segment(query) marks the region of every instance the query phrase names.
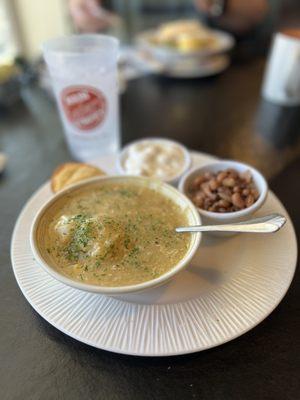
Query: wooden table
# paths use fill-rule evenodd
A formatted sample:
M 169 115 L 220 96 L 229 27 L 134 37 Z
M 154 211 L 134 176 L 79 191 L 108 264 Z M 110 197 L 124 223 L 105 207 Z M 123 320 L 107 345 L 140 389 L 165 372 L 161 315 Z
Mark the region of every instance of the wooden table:
M 47 179 L 56 165 L 70 158 L 64 142 L 61 125 L 53 103 L 38 88 L 29 88 L 23 93 L 24 101 L 0 119 L 0 146 L 10 157 L 6 171 L 0 179 L 1 228 L 0 233 L 0 366 L 0 398 L 4 400 L 101 399 L 105 400 L 176 399 L 243 400 L 247 399 L 294 400 L 299 398 L 300 389 L 299 384 L 300 350 L 299 331 L 300 323 L 299 272 L 297 272 L 288 294 L 274 312 L 256 328 L 241 337 L 222 346 L 196 354 L 166 358 L 142 358 L 118 355 L 95 349 L 69 338 L 43 320 L 28 304 L 18 288 L 11 268 L 9 251 L 11 234 L 18 214 L 29 196 Z M 236 64 L 219 77 L 202 80 L 180 81 L 149 77 L 130 82 L 127 91 L 122 98 L 122 133 L 123 143 L 145 136 L 164 136 L 179 140 L 189 147 L 222 157 L 235 158 L 249 162 L 260 168 L 270 180 L 270 185 L 289 211 L 298 233 L 300 232 L 300 193 L 299 189 L 300 151 L 296 141 L 300 130 L 298 109 L 286 110 L 261 102 L 259 95 L 264 61 L 258 60 L 243 64 Z

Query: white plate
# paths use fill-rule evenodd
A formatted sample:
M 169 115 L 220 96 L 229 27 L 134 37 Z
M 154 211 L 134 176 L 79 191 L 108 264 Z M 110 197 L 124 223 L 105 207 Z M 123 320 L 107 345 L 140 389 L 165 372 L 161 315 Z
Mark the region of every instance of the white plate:
M 178 275 L 167 285 L 143 293 L 114 298 L 79 291 L 66 286 L 58 282 L 40 268 L 33 259 L 29 243 L 29 231 L 32 220 L 37 210 L 51 195 L 49 183 L 45 183 L 31 198 L 25 206 L 16 224 L 12 240 L 11 252 L 13 268 L 18 283 L 26 299 L 41 316 L 58 329 L 77 340 L 102 349 L 120 353 L 145 356 L 163 356 L 184 354 L 199 351 L 220 345 L 241 335 L 255 326 L 268 316 L 280 302 L 290 285 L 295 271 L 297 252 L 295 233 L 290 219 L 280 232 L 267 236 L 246 234 L 227 239 L 205 238 L 189 268 Z M 259 214 L 278 212 L 287 215 L 286 211 L 274 194 L 270 193 L 266 203 Z M 97 163 L 109 172 L 114 172 L 114 158 L 104 158 Z M 193 155 L 194 164 L 199 165 L 214 160 L 198 153 Z
M 198 65 L 191 66 L 179 63 L 174 64 L 172 67 L 164 68 L 161 72 L 162 75 L 172 78 L 188 79 L 197 78 L 202 78 L 218 74 L 222 72 L 227 69 L 230 63 L 230 58 L 224 55 L 220 55 L 208 60 L 205 63 L 203 62 L 197 66 Z
M 167 64 L 165 65 L 161 62 L 155 59 L 151 54 L 136 50 L 132 50 L 128 58 L 129 62 L 137 69 L 135 70 L 145 74 L 151 73 L 172 78 L 185 79 L 200 78 L 215 75 L 220 73 L 227 69 L 230 64 L 230 58 L 226 55 L 220 55 L 200 60 L 184 60 Z

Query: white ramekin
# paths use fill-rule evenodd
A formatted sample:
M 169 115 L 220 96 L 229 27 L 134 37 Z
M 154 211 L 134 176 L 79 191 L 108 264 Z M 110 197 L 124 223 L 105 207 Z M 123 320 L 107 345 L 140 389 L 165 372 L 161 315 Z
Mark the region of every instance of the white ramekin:
M 153 189 L 167 197 L 179 205 L 181 209 L 185 212 L 188 220 L 188 224 L 193 225 L 201 224 L 201 219 L 197 210 L 191 201 L 176 189 L 169 185 L 158 180 L 148 178 L 132 176 L 112 176 L 110 177 L 97 177 L 87 180 L 65 189 L 52 197 L 49 201 L 46 202 L 38 212 L 32 224 L 30 236 L 30 243 L 33 254 L 40 267 L 41 267 L 54 278 L 65 284 L 81 290 L 110 295 L 116 295 L 125 293 L 136 292 L 155 287 L 164 283 L 170 279 L 176 274 L 187 266 L 194 255 L 199 245 L 201 238 L 201 234 L 197 233 L 192 235 L 189 249 L 183 258 L 166 273 L 152 280 L 133 285 L 117 287 L 100 286 L 80 282 L 72 279 L 60 273 L 51 262 L 46 250 L 40 242 L 39 238 L 43 234 L 42 230 L 47 228 L 47 215 L 55 205 L 57 201 L 75 192 L 88 187 L 97 187 L 103 182 L 132 182 L 139 185 Z
M 129 175 L 126 171 L 123 166 L 124 159 L 128 151 L 129 147 L 135 144 L 140 143 L 151 141 L 160 143 L 173 144 L 177 145 L 181 150 L 184 156 L 184 165 L 181 171 L 170 179 L 166 179 L 162 181 L 173 185 L 177 185 L 180 179 L 189 169 L 191 165 L 191 157 L 189 152 L 185 146 L 176 141 L 164 138 L 156 137 L 148 137 L 150 138 L 145 138 L 131 142 L 124 147 L 117 158 L 116 163 L 116 168 L 118 173 L 122 175 Z
M 178 186 L 179 190 L 186 195 L 188 195 L 188 189 L 193 179 L 206 172 L 216 172 L 231 168 L 236 170 L 239 172 L 243 172 L 249 169 L 253 177 L 253 181 L 259 192 L 259 196 L 257 200 L 254 204 L 247 208 L 239 211 L 226 213 L 220 213 L 208 211 L 200 208 L 197 208 L 202 220 L 203 224 L 220 224 L 237 222 L 246 220 L 260 208 L 264 203 L 266 199 L 268 191 L 268 186 L 266 181 L 262 174 L 257 170 L 249 165 L 240 162 L 229 160 L 219 160 L 221 161 L 213 162 L 201 167 L 196 167 L 184 175 L 181 179 Z M 217 233 L 216 236 L 229 236 L 233 234 L 229 234 Z

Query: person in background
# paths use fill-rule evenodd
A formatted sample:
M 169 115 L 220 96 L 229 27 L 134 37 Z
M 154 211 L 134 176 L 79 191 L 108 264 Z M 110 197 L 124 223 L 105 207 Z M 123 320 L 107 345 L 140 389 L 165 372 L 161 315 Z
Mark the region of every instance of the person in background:
M 195 0 L 194 2 L 198 11 L 208 18 L 215 21 L 219 26 L 238 34 L 247 32 L 263 21 L 270 11 L 272 4 L 279 2 L 275 0 L 253 0 L 249 1 L 241 0 Z M 120 8 L 117 1 L 106 2 L 97 0 L 69 0 L 69 7 L 71 16 L 77 29 L 82 32 L 95 32 L 107 29 L 115 22 L 116 18 L 115 14 L 104 8 L 105 3 L 110 4 L 111 7 L 116 9 Z M 172 1 L 174 8 L 178 8 L 178 1 Z M 189 1 L 185 1 L 186 7 L 190 6 Z M 145 0 L 140 3 L 150 3 Z
M 221 27 L 226 30 L 228 30 L 237 34 L 242 34 L 252 29 L 263 21 L 270 11 L 270 5 L 268 0 L 253 0 L 249 1 L 241 0 L 195 0 L 195 3 L 199 10 L 203 12 L 206 16 L 217 23 Z
M 116 17 L 115 14 L 109 11 L 102 6 L 103 2 L 96 0 L 69 0 L 69 6 L 70 14 L 73 20 L 75 27 L 81 32 L 86 33 L 90 33 L 95 32 L 104 31 L 113 26 Z
M 245 0 L 194 0 L 198 7 L 202 12 L 202 16 L 209 26 L 222 29 L 228 31 L 233 34 L 236 38 L 238 45 L 233 55 L 236 60 L 247 60 L 255 56 L 265 54 L 269 47 L 271 37 L 278 21 L 279 11 L 282 1 L 280 0 L 253 0 L 249 1 Z
M 264 53 L 268 47 L 269 43 L 277 18 L 280 0 L 174 0 L 170 1 L 146 0 L 135 1 L 109 0 L 69 0 L 69 10 L 75 26 L 79 32 L 96 32 L 105 31 L 117 25 L 121 20 L 118 16 L 122 17 L 126 40 L 130 41 L 138 31 L 157 25 L 168 20 L 192 18 L 198 15 L 201 20 L 211 27 L 226 30 L 234 34 L 238 42 L 243 44 L 236 53 L 237 58 L 243 59 L 253 55 Z

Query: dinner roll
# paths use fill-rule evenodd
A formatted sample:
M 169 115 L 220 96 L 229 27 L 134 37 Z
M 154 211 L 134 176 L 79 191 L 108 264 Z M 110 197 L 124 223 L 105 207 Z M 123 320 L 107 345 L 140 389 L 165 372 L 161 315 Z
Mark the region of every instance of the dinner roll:
M 105 172 L 98 168 L 89 164 L 81 163 L 69 162 L 71 163 L 65 163 L 57 167 L 53 173 L 51 177 L 51 188 L 54 193 L 56 193 L 66 187 L 87 179 L 97 176 L 106 175 Z

